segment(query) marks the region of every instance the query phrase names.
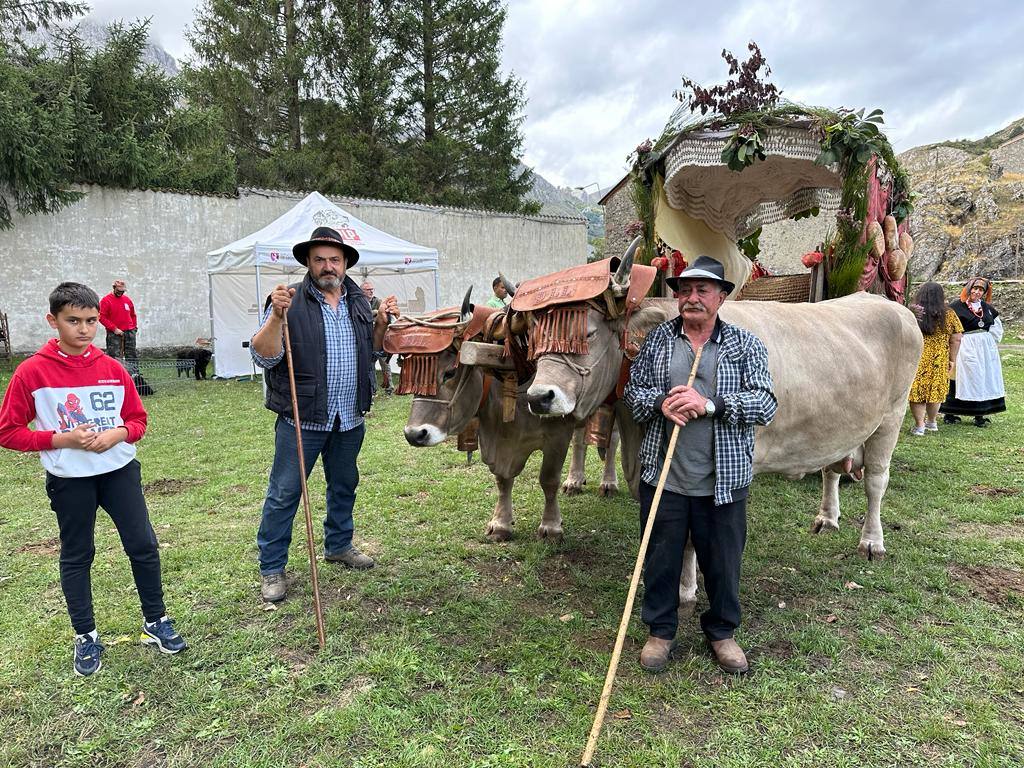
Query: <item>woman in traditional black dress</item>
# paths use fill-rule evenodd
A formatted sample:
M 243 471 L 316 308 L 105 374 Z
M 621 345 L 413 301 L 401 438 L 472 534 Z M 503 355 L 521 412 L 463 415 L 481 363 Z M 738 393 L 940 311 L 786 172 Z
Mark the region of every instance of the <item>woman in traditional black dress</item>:
M 946 423 L 960 422 L 960 416 L 973 416 L 975 425 L 984 428 L 989 422 L 987 415 L 1005 411 L 1005 390 L 997 344 L 1003 336 L 1003 327 L 999 314 L 991 304 L 991 281 L 976 276 L 967 282 L 958 300 L 951 302 L 950 307 L 961 321 L 964 332 L 956 360 L 955 379 L 951 380 L 949 394 L 940 408 Z

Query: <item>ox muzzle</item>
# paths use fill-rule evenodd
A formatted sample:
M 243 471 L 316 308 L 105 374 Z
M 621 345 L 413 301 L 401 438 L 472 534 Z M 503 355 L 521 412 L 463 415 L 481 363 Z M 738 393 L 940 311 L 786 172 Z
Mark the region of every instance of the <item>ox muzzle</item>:
M 447 432 L 432 424 L 423 424 L 419 425 L 409 425 L 404 428 L 404 435 L 408 443 L 415 447 L 429 447 L 437 445 L 444 441 L 447 437 Z
M 568 395 L 559 385 L 539 383 L 534 382 L 527 391 L 527 400 L 529 409 L 533 414 L 544 417 L 558 417 L 570 415 L 575 407 L 575 397 Z

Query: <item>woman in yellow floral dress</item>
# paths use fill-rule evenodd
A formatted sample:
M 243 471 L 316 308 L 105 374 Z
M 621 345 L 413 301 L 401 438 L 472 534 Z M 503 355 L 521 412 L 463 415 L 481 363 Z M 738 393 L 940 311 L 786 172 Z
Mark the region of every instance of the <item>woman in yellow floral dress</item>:
M 922 437 L 927 431 L 938 432 L 937 417 L 940 404 L 944 401 L 948 390 L 950 375 L 953 371 L 963 331 L 962 325 L 955 312 L 947 307 L 941 286 L 934 282 L 927 282 L 920 287 L 911 306 L 917 315 L 919 326 L 924 336 L 924 345 L 920 362 L 909 396 L 911 410 L 916 423 L 909 434 Z

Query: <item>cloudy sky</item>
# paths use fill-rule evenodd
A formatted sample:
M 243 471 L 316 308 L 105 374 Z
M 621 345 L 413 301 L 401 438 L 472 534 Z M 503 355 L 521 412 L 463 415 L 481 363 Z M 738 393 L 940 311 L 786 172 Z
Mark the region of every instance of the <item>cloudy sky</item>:
M 507 69 L 525 81 L 528 99 L 523 159 L 549 181 L 564 186 L 611 185 L 625 173 L 627 154 L 645 138 L 657 136 L 677 103 L 672 97 L 684 74 L 706 85 L 724 81 L 727 72 L 719 52 L 725 47 L 745 59 L 747 41 L 756 40 L 773 70 L 772 79 L 790 100 L 816 105 L 883 108 L 889 137 L 898 150 L 952 138 L 979 138 L 1024 115 L 1024 4 L 1018 0 L 981 0 L 971 3 L 924 0 L 876 3 L 847 0 L 753 0 L 699 3 L 670 0 L 509 0 L 503 59 Z M 98 20 L 152 16 L 152 37 L 179 60 L 189 56 L 184 34 L 198 2 L 186 0 L 90 0 Z

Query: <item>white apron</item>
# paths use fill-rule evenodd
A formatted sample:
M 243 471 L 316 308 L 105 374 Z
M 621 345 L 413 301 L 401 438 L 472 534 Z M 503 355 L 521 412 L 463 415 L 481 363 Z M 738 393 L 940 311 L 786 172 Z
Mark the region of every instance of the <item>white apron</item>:
M 986 401 L 1005 397 L 1005 391 L 997 342 L 1002 338 L 1003 330 L 1001 319 L 997 317 L 989 331 L 964 332 L 957 357 L 956 368 L 956 398 L 965 401 Z

